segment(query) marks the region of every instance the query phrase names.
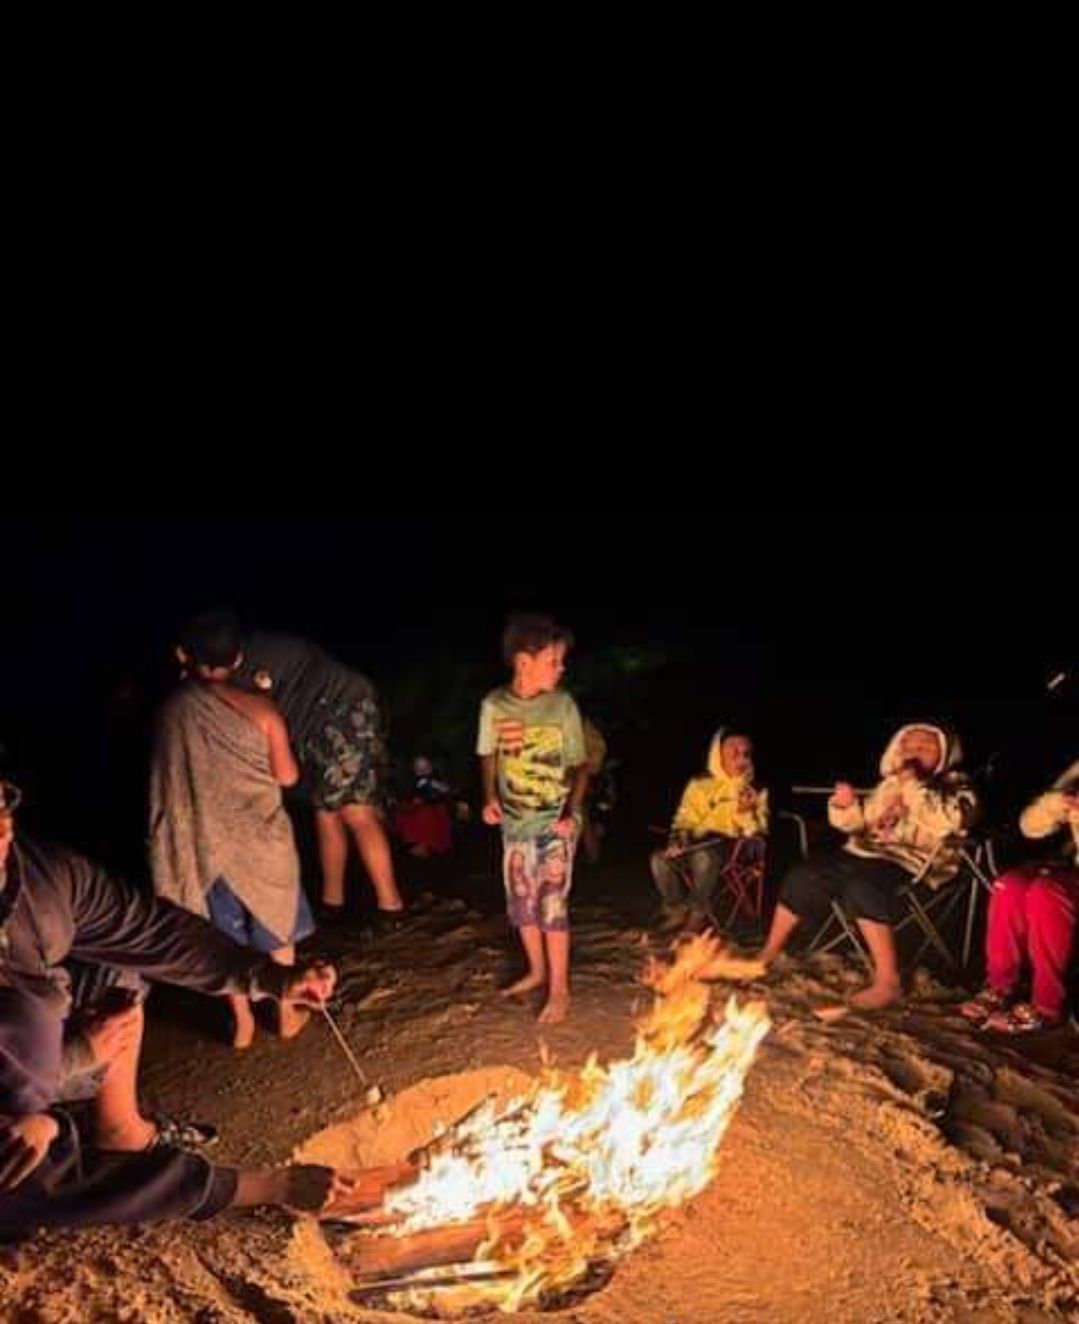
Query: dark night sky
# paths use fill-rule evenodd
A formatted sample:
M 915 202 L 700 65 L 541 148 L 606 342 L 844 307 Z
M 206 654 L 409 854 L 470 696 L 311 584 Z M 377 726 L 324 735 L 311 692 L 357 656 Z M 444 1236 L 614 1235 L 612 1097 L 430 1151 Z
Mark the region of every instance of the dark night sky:
M 39 518 L 17 516 L 0 519 L 5 551 L 4 642 L 0 664 L 0 736 L 9 768 L 27 781 L 50 830 L 96 848 L 135 819 L 116 807 L 135 793 L 130 726 L 145 718 L 169 681 L 168 645 L 185 614 L 229 603 L 250 623 L 306 634 L 372 677 L 389 698 L 402 743 L 439 746 L 440 732 L 427 730 L 449 695 L 458 705 L 499 679 L 498 636 L 504 612 L 515 607 L 548 610 L 570 624 L 579 638 L 568 681 L 613 731 L 626 764 L 627 803 L 659 815 L 699 760 L 712 726 L 730 716 L 751 725 L 774 785 L 805 777 L 869 776 L 890 726 L 913 717 L 945 717 L 960 725 L 974 762 L 998 748 L 1022 790 L 1074 754 L 1076 641 L 1074 627 L 1075 523 L 1068 519 L 604 517 L 457 518 L 301 516 Z M 461 739 L 442 726 L 444 756 L 468 758 Z M 1070 682 L 1049 697 L 1044 682 L 1063 667 Z

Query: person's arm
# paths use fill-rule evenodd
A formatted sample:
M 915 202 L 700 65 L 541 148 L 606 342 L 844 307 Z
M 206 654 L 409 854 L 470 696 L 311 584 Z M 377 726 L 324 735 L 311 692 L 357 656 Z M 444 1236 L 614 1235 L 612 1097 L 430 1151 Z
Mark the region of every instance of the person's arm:
M 1023 811 L 1019 820 L 1020 829 L 1024 836 L 1033 839 L 1048 837 L 1065 826 L 1069 821 L 1070 816 L 1075 814 L 1079 805 L 1079 796 L 1066 794 L 1063 790 L 1051 790 L 1034 799 Z
M 290 984 L 303 985 L 311 971 L 294 972 L 257 952 L 234 943 L 209 922 L 170 903 L 141 892 L 80 856 L 70 855 L 61 866 L 70 872 L 66 881 L 70 891 L 73 931 L 70 955 L 77 959 L 132 969 L 147 977 L 209 994 L 244 993 L 257 997 L 288 997 Z M 312 1000 L 318 1001 L 312 990 L 322 986 L 317 978 L 311 986 Z
M 590 780 L 588 766 L 585 762 L 570 769 L 570 790 L 564 812 L 569 815 L 575 815 L 580 814 Z
M 263 728 L 266 734 L 268 743 L 271 771 L 277 783 L 283 787 L 291 787 L 296 785 L 300 778 L 300 769 L 292 751 L 286 722 L 276 705 L 267 699 L 267 705 Z
M 706 811 L 706 802 L 700 792 L 696 779 L 691 779 L 685 787 L 671 826 L 668 841 L 668 854 L 675 853 L 689 843 L 698 833 Z
M 484 822 L 493 825 L 502 821 L 502 809 L 499 797 L 497 779 L 497 753 L 480 755 L 481 778 L 483 793 L 483 806 L 482 815 Z
M 482 818 L 489 826 L 502 822 L 502 809 L 498 791 L 497 736 L 495 728 L 493 706 L 486 698 L 481 705 L 480 718 L 476 750 L 480 763 L 483 798 Z
M 745 790 L 748 794 L 744 805 L 740 803 L 736 815 L 736 820 L 746 836 L 766 835 L 769 827 L 769 798 L 767 789 L 758 789 L 746 786 Z
M 861 830 L 865 824 L 865 817 L 863 807 L 850 783 L 838 782 L 828 804 L 828 819 L 831 826 L 840 831 L 850 834 Z
M 561 836 L 576 835 L 582 820 L 582 806 L 589 781 L 588 764 L 582 763 L 577 766 L 569 769 L 570 783 L 570 791 L 555 828 Z
M 563 721 L 563 755 L 565 762 L 565 774 L 569 783 L 569 792 L 560 817 L 564 832 L 570 834 L 576 833 L 582 818 L 582 807 L 589 779 L 587 752 L 583 721 L 575 701 L 567 694 L 567 704 Z

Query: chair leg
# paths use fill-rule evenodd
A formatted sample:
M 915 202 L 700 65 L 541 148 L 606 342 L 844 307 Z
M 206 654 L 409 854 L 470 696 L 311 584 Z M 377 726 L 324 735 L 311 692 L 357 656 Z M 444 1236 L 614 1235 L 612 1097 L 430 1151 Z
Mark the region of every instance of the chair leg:
M 824 922 L 811 942 L 808 950 L 822 955 L 830 952 L 848 942 L 858 957 L 868 968 L 872 969 L 872 963 L 860 934 L 855 926 L 851 923 L 838 900 L 831 900 L 830 905 L 831 912 L 828 919 Z
M 811 952 L 830 950 L 835 943 L 836 939 L 830 939 L 827 946 L 822 946 L 831 931 L 838 924 L 834 912 L 830 912 L 827 919 L 823 922 L 810 942 L 807 950 Z
M 730 927 L 740 911 L 744 911 L 751 918 L 760 918 L 760 905 L 754 906 L 750 890 L 752 882 L 740 869 L 728 867 L 721 875 L 721 881 L 731 900 L 731 907 L 726 919 L 725 927 Z
M 916 896 L 911 893 L 906 896 L 912 915 L 925 937 L 914 958 L 916 962 L 927 946 L 932 945 L 950 965 L 956 965 L 955 957 L 948 948 L 933 921 L 927 908 L 923 906 Z M 962 893 L 958 892 L 947 898 L 941 911 L 940 920 L 943 925 L 954 909 L 957 900 L 961 898 Z
M 963 958 L 963 969 L 967 968 L 970 964 L 976 915 L 981 892 L 984 888 L 987 895 L 991 892 L 991 883 L 985 880 L 979 871 L 975 870 L 972 876 L 969 888 L 962 954 Z
M 733 877 L 728 880 L 728 890 L 732 897 L 732 904 L 728 919 L 728 927 L 732 924 L 740 911 L 744 911 L 751 919 L 753 915 L 752 906 L 743 881 L 737 877 Z
M 856 926 L 849 920 L 839 901 L 833 901 L 832 906 L 845 938 L 849 941 L 861 962 L 872 972 L 873 967 L 872 962 L 863 940 Z

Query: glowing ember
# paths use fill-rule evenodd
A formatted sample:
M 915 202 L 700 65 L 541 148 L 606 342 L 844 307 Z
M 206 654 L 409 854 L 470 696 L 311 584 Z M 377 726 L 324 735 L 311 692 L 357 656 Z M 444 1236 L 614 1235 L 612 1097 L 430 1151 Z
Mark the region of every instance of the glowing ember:
M 699 978 L 714 968 L 719 946 L 704 935 L 681 946 L 672 965 L 652 962 L 643 981 L 657 993 L 652 1009 L 640 1021 L 633 1057 L 601 1067 L 593 1057 L 580 1072 L 546 1071 L 530 1093 L 500 1110 L 487 1103 L 434 1147 L 418 1182 L 390 1193 L 385 1207 L 400 1220 L 387 1235 L 400 1236 L 485 1219 L 488 1235 L 473 1258 L 472 1268 L 492 1269 L 491 1280 L 475 1290 L 508 1311 L 564 1289 L 625 1254 L 654 1230 L 658 1214 L 700 1193 L 716 1172 L 720 1143 L 743 1091 L 743 1081 L 770 1023 L 762 1004 L 739 1005 L 732 997 L 718 1021 L 709 1014 L 710 989 Z

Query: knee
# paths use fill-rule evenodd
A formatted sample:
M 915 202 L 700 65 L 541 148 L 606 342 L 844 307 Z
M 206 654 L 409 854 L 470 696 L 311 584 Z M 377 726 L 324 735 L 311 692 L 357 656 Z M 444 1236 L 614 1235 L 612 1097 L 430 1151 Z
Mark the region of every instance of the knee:
M 1029 884 L 1027 899 L 1028 913 L 1032 921 L 1043 920 L 1054 920 L 1075 923 L 1076 917 L 1076 896 L 1051 877 L 1040 877 Z
M 800 916 L 804 916 L 824 907 L 827 899 L 827 892 L 817 869 L 809 861 L 801 861 L 790 868 L 782 879 L 779 891 L 779 900 L 787 909 Z

